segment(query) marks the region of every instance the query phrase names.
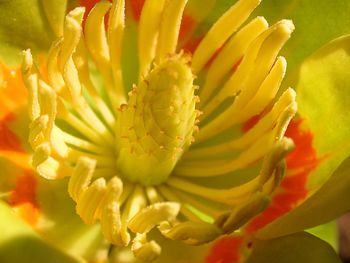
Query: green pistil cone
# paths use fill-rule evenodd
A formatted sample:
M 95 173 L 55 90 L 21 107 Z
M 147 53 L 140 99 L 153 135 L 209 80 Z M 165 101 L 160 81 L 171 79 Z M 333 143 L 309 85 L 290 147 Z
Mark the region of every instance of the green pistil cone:
M 133 182 L 138 182 L 144 185 L 156 185 L 165 181 L 180 158 L 183 152 L 191 144 L 193 132 L 196 128 L 195 124 L 197 113 L 195 106 L 197 98 L 194 94 L 194 88 L 193 83 L 194 77 L 188 64 L 188 60 L 182 55 L 175 55 L 155 65 L 153 70 L 140 83 L 138 87 L 134 87 L 129 94 L 129 98 L 128 105 L 122 105 L 120 117 L 118 119 L 116 137 L 118 153 L 117 160 L 117 167 L 122 176 Z

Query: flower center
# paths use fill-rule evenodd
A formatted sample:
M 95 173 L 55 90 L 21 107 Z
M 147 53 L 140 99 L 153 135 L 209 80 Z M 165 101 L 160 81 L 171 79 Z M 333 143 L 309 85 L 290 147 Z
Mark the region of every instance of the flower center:
M 166 180 L 181 156 L 191 143 L 196 121 L 197 113 L 195 106 L 197 98 L 194 94 L 193 77 L 187 58 L 180 54 L 164 60 L 154 67 L 154 69 L 140 83 L 138 87 L 135 86 L 129 94 L 129 100 L 127 104 L 121 106 L 121 113 L 117 123 L 116 135 L 117 155 L 117 166 L 122 176 L 133 182 L 137 182 L 147 186 L 160 184 Z

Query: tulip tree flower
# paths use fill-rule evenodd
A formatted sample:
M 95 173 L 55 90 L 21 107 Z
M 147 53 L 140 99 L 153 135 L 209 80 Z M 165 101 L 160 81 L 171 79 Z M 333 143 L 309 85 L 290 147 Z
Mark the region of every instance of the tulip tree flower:
M 350 40 L 346 35 L 331 42 L 306 59 L 311 52 L 308 48 L 324 45 L 305 38 L 306 48 L 292 59 L 295 71 L 285 79 L 288 57 L 295 51 L 295 43 L 282 50 L 294 30 L 293 20 L 281 19 L 270 25 L 264 17 L 252 15 L 260 0 L 239 0 L 218 16 L 210 12 L 216 1 L 175 1 L 157 0 L 135 1 L 113 0 L 94 3 L 81 1 L 85 8 L 74 3 L 42 1 L 42 6 L 14 13 L 25 22 L 30 12 L 43 16 L 35 26 L 25 25 L 35 34 L 19 45 L 23 50 L 21 71 L 2 66 L 1 138 L 0 153 L 4 160 L 3 199 L 8 202 L 0 205 L 4 235 L 0 240 L 0 262 L 20 262 L 29 256 L 36 262 L 124 262 L 340 262 L 329 244 L 302 230 L 328 222 L 350 209 L 348 202 L 350 187 L 347 134 L 348 130 L 346 99 L 350 93 L 346 88 L 350 76 L 344 69 L 350 62 L 346 47 Z M 16 43 L 5 30 L 1 35 L 12 51 L 2 57 L 10 64 L 17 60 Z M 334 36 L 326 31 L 320 39 L 330 40 Z M 29 120 L 22 116 L 24 107 L 29 112 Z M 285 10 L 293 9 L 294 2 L 290 1 Z M 282 12 L 284 6 L 276 3 L 275 8 Z M 20 144 L 26 137 L 30 145 Z M 10 3 L 7 10 L 17 10 Z M 23 255 L 15 253 L 23 248 Z M 281 49 L 287 58 L 279 55 Z M 42 41 L 35 40 L 42 35 Z

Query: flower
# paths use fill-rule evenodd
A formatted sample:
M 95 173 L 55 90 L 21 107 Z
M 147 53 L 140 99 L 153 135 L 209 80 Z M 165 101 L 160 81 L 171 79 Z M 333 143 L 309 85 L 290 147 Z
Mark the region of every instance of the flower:
M 92 224 L 99 220 L 104 237 L 111 243 L 118 246 L 126 246 L 130 243 L 135 256 L 145 261 L 153 261 L 161 253 L 161 246 L 154 240 L 148 241 L 147 234 L 156 226 L 165 237 L 192 245 L 205 244 L 224 234 L 231 234 L 268 206 L 270 194 L 275 190 L 284 173 L 283 157 L 294 147 L 292 141 L 284 137 L 286 127 L 296 111 L 295 94 L 292 89 L 287 89 L 271 108 L 266 109 L 273 102 L 286 70 L 286 59 L 276 56 L 294 28 L 291 21 L 283 20 L 270 27 L 264 18 L 258 17 L 243 28 L 229 40 L 230 36 L 240 27 L 258 4 L 257 0 L 240 0 L 226 12 L 208 32 L 192 55 L 176 50 L 182 14 L 187 1 L 161 2 L 147 1 L 142 10 L 138 34 L 139 74 L 138 82 L 128 94 L 124 93 L 121 63 L 122 42 L 124 27 L 124 1 L 98 2 L 86 19 L 84 34 L 82 26 L 84 9 L 76 8 L 66 16 L 63 36 L 52 45 L 47 62 L 48 82 L 45 82 L 33 65 L 30 51 L 24 52 L 23 77 L 30 94 L 30 123 L 29 141 L 34 151 L 33 165 L 38 174 L 48 179 L 69 178 L 68 192 L 76 204 L 76 210 L 85 223 Z M 207 187 L 200 179 L 233 176 L 242 169 L 256 164 L 258 160 L 262 160 L 260 171 L 248 181 L 220 187 Z M 267 111 L 249 132 L 210 146 L 201 146 L 210 140 L 247 121 L 264 110 Z M 203 85 L 195 86 L 195 80 L 214 53 L 228 40 L 209 68 Z M 103 81 L 103 87 L 99 89 L 91 78 L 88 57 L 91 57 Z M 234 97 L 234 101 L 218 114 L 214 112 L 229 97 Z M 110 8 L 108 27 L 105 32 L 104 17 Z M 202 124 L 198 132 L 199 112 L 203 111 Z M 236 72 L 230 75 L 230 69 L 239 62 Z M 198 88 L 201 95 L 195 95 Z M 129 231 L 136 235 L 133 239 Z
M 296 112 L 295 92 L 287 88 L 280 97 L 276 96 L 285 73 L 286 60 L 276 56 L 294 29 L 292 22 L 284 19 L 269 28 L 265 18 L 259 17 L 240 28 L 259 1 L 241 0 L 228 10 L 213 26 L 192 53 L 179 51 L 178 40 L 181 19 L 186 1 L 156 2 L 148 0 L 142 9 L 138 34 L 139 76 L 132 81 L 139 83 L 125 96 L 123 79 L 127 73 L 121 65 L 122 45 L 124 30 L 124 1 L 99 2 L 83 22 L 83 8 L 73 9 L 66 17 L 62 37 L 53 43 L 48 56 L 46 73 L 42 74 L 34 65 L 30 50 L 24 52 L 23 77 L 29 92 L 30 131 L 29 141 L 34 151 L 33 165 L 38 174 L 48 179 L 58 179 L 69 177 L 68 193 L 76 203 L 76 211 L 85 223 L 90 224 L 100 221 L 102 233 L 109 242 L 118 246 L 126 246 L 130 243 L 135 256 L 145 261 L 152 261 L 160 254 L 161 245 L 149 239 L 152 229 L 157 227 L 163 236 L 192 245 L 201 245 L 226 234 L 243 235 L 243 242 L 249 244 L 254 238 L 245 224 L 265 210 L 283 178 L 285 167 L 283 160 L 293 148 L 293 142 L 284 136 L 287 127 Z M 258 114 L 260 114 L 255 125 L 243 133 L 241 127 Z M 105 26 L 105 16 L 109 10 L 107 33 Z

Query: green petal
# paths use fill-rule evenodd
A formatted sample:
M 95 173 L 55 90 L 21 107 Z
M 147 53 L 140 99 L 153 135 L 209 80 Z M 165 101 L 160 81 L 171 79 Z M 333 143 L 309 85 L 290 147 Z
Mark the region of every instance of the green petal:
M 296 263 L 294 262 L 303 263 L 308 263 L 312 262 L 323 263 L 340 263 L 341 261 L 329 244 L 316 237 L 304 232 L 300 232 L 292 235 L 274 239 L 259 241 L 254 242 L 253 249 L 251 256 L 248 258 L 247 263 L 262 263 L 266 262 L 273 263 Z
M 27 225 L 17 217 L 14 213 L 8 206 L 1 202 L 0 203 L 0 227 L 1 231 L 0 240 L 0 262 L 5 263 L 21 263 L 29 261 L 39 263 L 45 263 L 49 262 L 54 263 L 74 263 L 83 262 L 82 260 L 70 257 L 62 252 L 46 243 Z
M 67 0 L 52 1 L 46 0 L 13 0 L 9 1 L 0 1 L 0 59 L 4 60 L 7 64 L 18 64 L 20 61 L 20 51 L 27 48 L 30 48 L 37 51 L 44 51 L 48 49 L 52 41 L 61 31 L 62 23 L 67 3 Z
M 67 0 L 54 0 L 56 1 L 48 0 L 41 0 L 43 8 L 49 23 L 52 29 L 56 36 L 61 36 L 63 33 L 63 26 L 64 20 L 67 4 Z
M 325 223 L 341 215 L 350 209 L 350 190 L 350 178 L 349 174 L 350 168 L 350 157 L 345 160 L 333 174 L 329 180 L 313 195 L 298 207 L 260 230 L 256 235 L 260 238 L 272 238 L 281 236 L 301 231 L 305 229 Z
M 331 222 L 317 226 L 307 230 L 305 231 L 325 241 L 331 245 L 334 249 L 337 249 L 338 245 L 338 231 L 336 221 L 331 221 Z
M 295 86 L 297 90 L 297 98 L 300 116 L 305 120 L 305 125 L 313 131 L 314 135 L 314 139 L 313 146 L 316 148 L 318 157 L 321 159 L 319 166 L 311 175 L 308 187 L 312 189 L 319 187 L 332 173 L 339 164 L 350 154 L 350 139 L 349 141 L 350 127 L 349 103 L 350 97 L 350 76 L 349 72 L 350 64 L 350 36 L 344 36 L 333 41 L 322 48 L 304 62 L 301 66 L 295 81 Z
M 39 231 L 42 237 L 50 243 L 64 251 L 72 255 L 78 255 L 87 259 L 94 257 L 96 252 L 101 246 L 103 239 L 99 225 L 86 225 L 76 213 L 75 210 L 75 205 L 73 201 L 69 196 L 67 190 L 67 180 L 55 181 L 51 181 L 38 177 L 37 199 L 43 222 Z

